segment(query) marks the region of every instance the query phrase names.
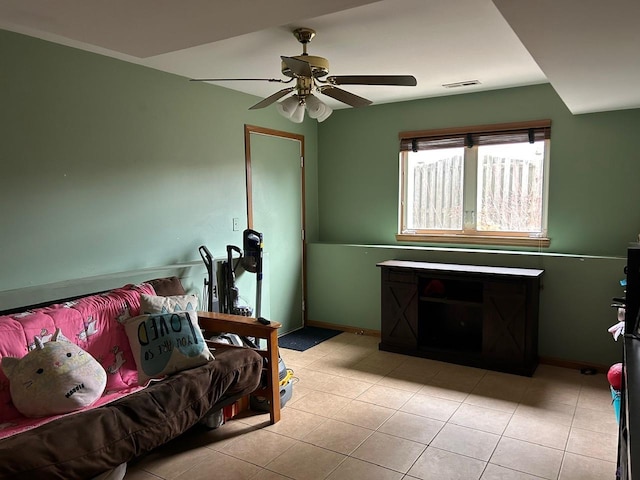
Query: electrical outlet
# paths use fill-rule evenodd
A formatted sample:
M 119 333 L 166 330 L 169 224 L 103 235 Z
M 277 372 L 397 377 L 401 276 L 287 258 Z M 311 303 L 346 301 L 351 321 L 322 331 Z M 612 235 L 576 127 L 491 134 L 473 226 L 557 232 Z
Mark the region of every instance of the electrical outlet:
M 233 223 L 233 231 L 239 231 L 239 218 L 234 218 L 232 219 Z

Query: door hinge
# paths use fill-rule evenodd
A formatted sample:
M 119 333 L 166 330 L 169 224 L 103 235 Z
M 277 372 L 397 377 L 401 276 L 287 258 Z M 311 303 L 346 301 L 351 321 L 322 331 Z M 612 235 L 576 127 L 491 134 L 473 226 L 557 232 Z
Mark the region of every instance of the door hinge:
M 300 164 L 301 168 L 304 168 L 304 156 L 301 156 L 300 159 Z
M 301 231 L 301 238 L 303 242 L 305 239 L 305 231 L 303 228 Z

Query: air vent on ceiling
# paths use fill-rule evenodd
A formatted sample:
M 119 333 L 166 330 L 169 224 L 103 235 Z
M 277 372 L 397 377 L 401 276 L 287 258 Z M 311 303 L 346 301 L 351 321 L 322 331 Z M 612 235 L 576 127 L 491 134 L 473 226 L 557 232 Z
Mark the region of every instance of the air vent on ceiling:
M 474 85 L 478 85 L 481 83 L 477 80 L 467 80 L 469 81 L 464 81 L 445 84 L 441 85 L 445 88 L 453 88 L 466 87 Z

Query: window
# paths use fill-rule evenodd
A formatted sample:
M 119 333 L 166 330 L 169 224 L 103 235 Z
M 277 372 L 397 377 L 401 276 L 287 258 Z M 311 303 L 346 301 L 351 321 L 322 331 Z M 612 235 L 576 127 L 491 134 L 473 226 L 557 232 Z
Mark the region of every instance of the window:
M 444 241 L 454 243 L 474 243 L 533 246 L 548 246 L 547 229 L 547 203 L 550 127 L 550 120 L 532 122 L 416 132 L 400 133 L 400 204 L 398 241 Z

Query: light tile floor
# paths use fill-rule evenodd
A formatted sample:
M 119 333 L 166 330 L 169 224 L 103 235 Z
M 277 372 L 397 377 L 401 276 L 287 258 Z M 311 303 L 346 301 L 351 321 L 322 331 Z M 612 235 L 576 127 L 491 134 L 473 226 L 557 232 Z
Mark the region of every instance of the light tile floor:
M 343 333 L 304 352 L 280 349 L 286 366 L 294 370 L 293 397 L 282 410 L 282 420 L 275 425 L 268 425 L 268 414 L 255 414 L 231 420 L 216 431 L 198 427 L 130 465 L 125 480 L 284 479 L 307 480 L 417 480 L 507 480 L 614 480 L 616 467 L 617 424 L 605 375 L 583 375 L 576 371 L 544 365 L 539 366 L 534 376 L 529 378 L 379 351 L 377 338 Z

